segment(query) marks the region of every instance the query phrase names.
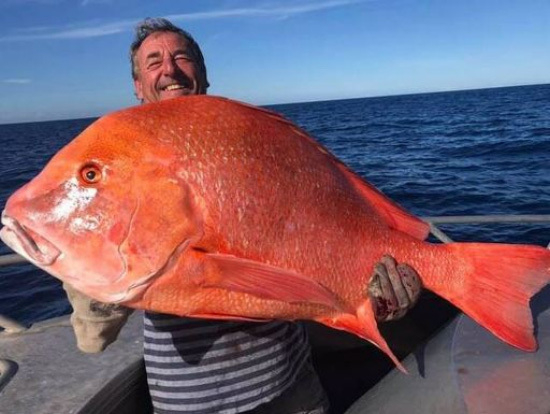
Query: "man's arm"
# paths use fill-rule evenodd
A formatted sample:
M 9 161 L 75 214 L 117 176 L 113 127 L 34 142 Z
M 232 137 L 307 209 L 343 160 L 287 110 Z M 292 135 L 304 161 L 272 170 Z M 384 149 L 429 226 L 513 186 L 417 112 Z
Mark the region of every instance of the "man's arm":
M 73 308 L 73 312 L 71 316 L 71 321 L 77 341 L 77 345 L 80 350 L 87 353 L 94 353 L 101 352 L 110 344 L 115 341 L 122 327 L 126 322 L 133 310 L 122 306 L 101 303 L 90 298 L 77 291 L 69 285 L 64 283 L 63 287 L 67 293 L 68 298 Z

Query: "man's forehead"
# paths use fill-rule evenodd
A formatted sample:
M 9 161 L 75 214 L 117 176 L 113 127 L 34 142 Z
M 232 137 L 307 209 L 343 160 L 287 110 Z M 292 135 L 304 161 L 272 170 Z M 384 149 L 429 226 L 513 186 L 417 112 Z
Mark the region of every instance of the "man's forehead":
M 151 54 L 166 49 L 172 51 L 176 50 L 189 51 L 190 47 L 189 41 L 182 35 L 172 32 L 156 32 L 148 36 L 139 47 L 138 54 L 145 58 Z

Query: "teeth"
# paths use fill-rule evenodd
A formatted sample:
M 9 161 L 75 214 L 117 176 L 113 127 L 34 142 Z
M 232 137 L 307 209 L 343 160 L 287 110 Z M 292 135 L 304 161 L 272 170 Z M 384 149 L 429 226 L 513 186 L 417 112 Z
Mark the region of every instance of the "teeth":
M 177 84 L 173 84 L 165 87 L 164 89 L 168 91 L 179 89 L 183 89 L 184 87 L 181 85 Z

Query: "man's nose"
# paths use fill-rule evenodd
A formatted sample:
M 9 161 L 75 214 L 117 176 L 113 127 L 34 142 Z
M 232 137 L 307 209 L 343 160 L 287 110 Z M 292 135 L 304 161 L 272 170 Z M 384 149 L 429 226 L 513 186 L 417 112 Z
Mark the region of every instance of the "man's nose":
M 169 76 L 173 75 L 178 69 L 177 65 L 176 65 L 174 60 L 172 58 L 168 58 L 163 60 L 163 67 L 162 65 L 163 73 L 164 75 Z

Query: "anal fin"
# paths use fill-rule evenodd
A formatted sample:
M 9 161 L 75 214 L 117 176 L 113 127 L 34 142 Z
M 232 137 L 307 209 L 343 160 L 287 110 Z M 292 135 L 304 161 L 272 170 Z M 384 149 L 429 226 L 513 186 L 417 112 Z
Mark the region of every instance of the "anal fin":
M 398 369 L 404 373 L 409 373 L 392 351 L 380 332 L 373 312 L 371 303 L 366 301 L 357 308 L 356 314 L 352 314 L 346 313 L 331 317 L 316 318 L 316 321 L 332 328 L 342 330 L 358 336 L 368 341 L 377 347 L 387 355 L 394 363 Z

